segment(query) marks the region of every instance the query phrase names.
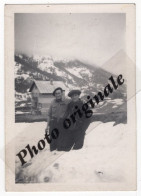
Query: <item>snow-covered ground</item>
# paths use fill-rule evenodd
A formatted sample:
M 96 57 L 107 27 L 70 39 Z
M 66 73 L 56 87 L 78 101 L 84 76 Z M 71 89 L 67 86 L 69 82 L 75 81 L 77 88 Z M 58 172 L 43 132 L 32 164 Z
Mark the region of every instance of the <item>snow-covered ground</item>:
M 128 130 L 125 124 L 121 124 L 113 126 L 114 122 L 105 123 L 97 122 L 92 122 L 89 127 L 85 139 L 84 147 L 80 150 L 72 150 L 69 152 L 49 152 L 49 146 L 46 142 L 46 148 L 38 153 L 32 160 L 28 154 L 27 159 L 27 164 L 22 168 L 18 157 L 16 157 L 16 172 L 19 176 L 18 178 L 23 180 L 28 183 L 37 182 L 44 182 L 67 183 L 97 183 L 101 182 L 114 183 L 122 183 L 128 181 L 130 178 L 130 172 L 129 168 L 133 165 L 128 161 L 133 159 L 130 156 L 130 146 L 132 150 L 131 140 L 134 133 Z M 44 130 L 46 126 L 46 122 L 38 122 L 34 123 L 22 123 L 23 129 L 18 131 L 16 134 L 17 135 L 16 142 L 16 154 L 21 150 L 28 144 L 37 146 L 38 141 L 44 138 Z

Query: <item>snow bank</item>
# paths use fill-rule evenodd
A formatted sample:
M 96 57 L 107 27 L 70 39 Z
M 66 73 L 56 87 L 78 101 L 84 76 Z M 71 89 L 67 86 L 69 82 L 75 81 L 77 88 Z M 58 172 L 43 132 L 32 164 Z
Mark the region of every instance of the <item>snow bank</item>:
M 28 164 L 21 168 L 18 158 L 16 158 L 16 172 L 18 173 L 20 171 L 25 182 L 49 182 L 68 183 L 105 182 L 124 182 L 128 180 L 129 170 L 128 172 L 127 167 L 129 156 L 129 142 L 132 137 L 133 133 L 127 132 L 126 125 L 122 124 L 113 127 L 114 122 L 106 123 L 104 124 L 100 122 L 92 122 L 88 129 L 83 149 L 75 151 L 74 149 L 69 152 L 49 152 L 49 145 L 43 150 L 35 157 L 31 159 L 29 158 Z M 28 123 L 24 124 L 25 128 L 24 132 L 20 133 L 17 139 L 16 149 L 16 153 L 18 152 L 28 144 L 33 145 L 37 144 L 38 140 L 43 138 L 44 130 L 46 123 L 37 123 L 33 123 L 29 125 L 28 129 Z

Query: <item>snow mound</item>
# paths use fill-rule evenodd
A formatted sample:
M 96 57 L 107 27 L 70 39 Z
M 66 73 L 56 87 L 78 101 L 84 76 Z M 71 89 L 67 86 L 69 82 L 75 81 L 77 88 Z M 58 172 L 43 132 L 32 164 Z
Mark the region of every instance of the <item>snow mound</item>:
M 127 168 L 127 164 L 131 164 L 128 161 L 131 159 L 130 154 L 130 143 L 133 133 L 129 132 L 125 124 L 120 124 L 116 126 L 113 126 L 114 122 L 105 123 L 97 122 L 92 122 L 88 129 L 87 134 L 85 140 L 84 147 L 80 150 L 72 150 L 69 152 L 49 152 L 49 145 L 43 150 L 35 157 L 29 160 L 27 164 L 22 168 L 20 168 L 20 164 L 17 158 L 16 161 L 17 168 L 16 170 L 19 174 L 19 170 L 25 182 L 41 182 L 70 183 L 74 184 L 79 183 L 84 183 L 115 182 L 120 182 L 120 183 L 128 181 L 130 173 Z M 27 130 L 19 134 L 16 140 L 17 146 L 16 153 L 26 146 L 28 142 L 34 146 L 39 139 L 43 138 L 44 132 L 45 123 L 32 123 Z

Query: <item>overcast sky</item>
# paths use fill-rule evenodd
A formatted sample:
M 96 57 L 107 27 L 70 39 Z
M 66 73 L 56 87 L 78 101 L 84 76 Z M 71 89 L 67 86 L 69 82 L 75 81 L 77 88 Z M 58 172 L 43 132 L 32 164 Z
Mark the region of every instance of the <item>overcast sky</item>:
M 101 65 L 110 58 L 117 52 L 122 49 L 125 50 L 125 29 L 126 21 L 125 14 L 61 14 L 56 14 L 15 14 L 15 52 L 21 53 L 25 53 L 29 55 L 35 54 L 40 55 L 51 55 L 55 59 L 78 59 L 92 64 Z

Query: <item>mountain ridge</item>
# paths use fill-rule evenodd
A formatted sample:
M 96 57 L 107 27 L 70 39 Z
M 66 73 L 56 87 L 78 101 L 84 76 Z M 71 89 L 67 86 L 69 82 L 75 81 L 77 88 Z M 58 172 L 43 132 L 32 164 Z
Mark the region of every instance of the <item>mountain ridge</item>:
M 43 57 L 42 56 L 37 60 L 36 58 L 36 61 L 33 57 L 29 57 L 26 55 L 21 54 L 19 55 L 15 55 L 15 89 L 17 92 L 26 93 L 28 89 L 33 81 L 34 80 L 49 80 L 51 79 L 55 81 L 62 81 L 67 85 L 69 89 L 78 88 L 82 89 L 82 94 L 88 94 L 88 93 L 92 95 L 98 91 L 102 91 L 105 86 L 107 83 L 110 76 L 116 77 L 116 75 L 112 74 L 109 72 L 95 65 L 90 65 L 82 62 L 77 59 L 73 60 L 65 61 L 54 61 L 51 56 Z M 116 95 L 111 95 L 111 99 L 113 96 L 118 97 L 122 97 L 123 99 L 124 95 L 123 94 L 126 88 L 126 85 L 125 85 L 121 87 L 120 91 L 118 90 L 117 89 Z

